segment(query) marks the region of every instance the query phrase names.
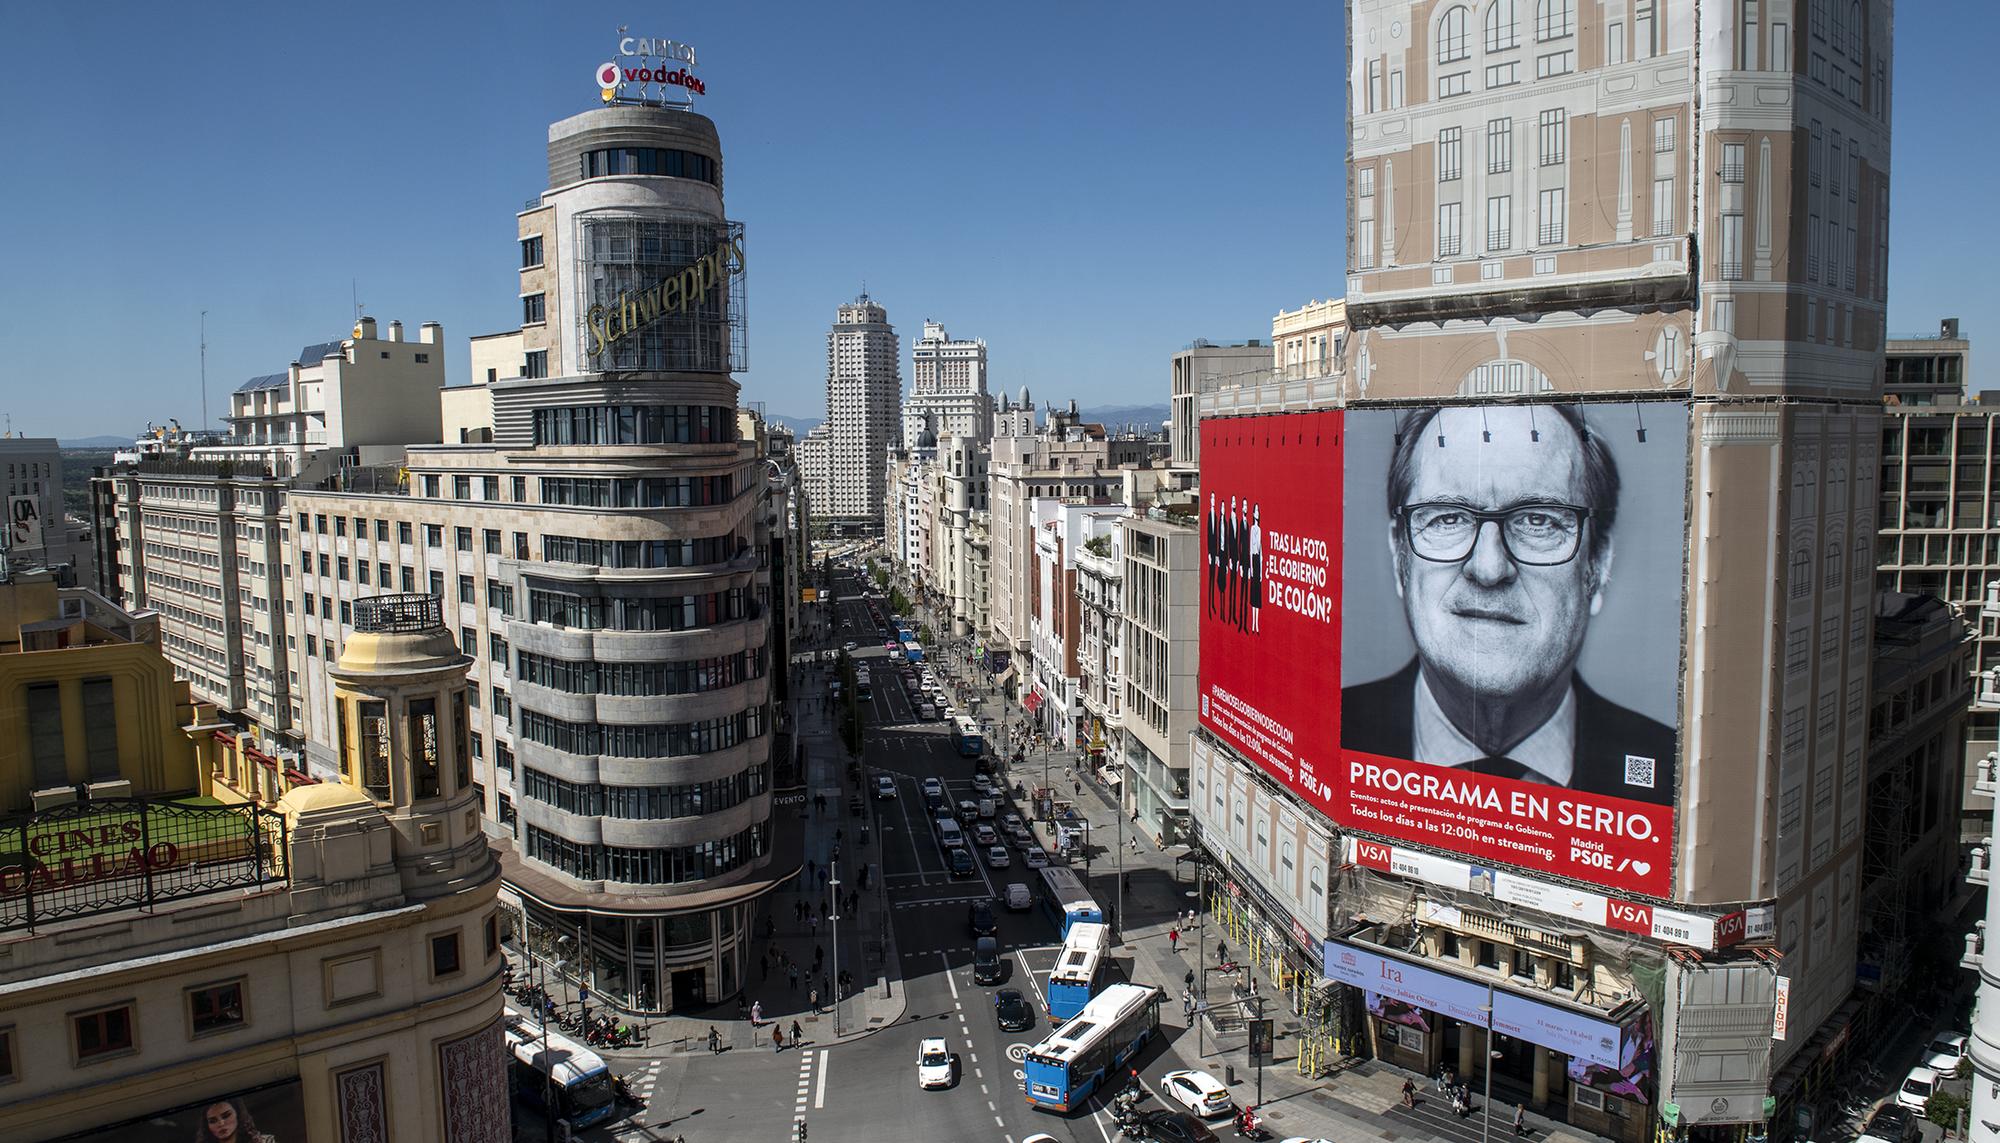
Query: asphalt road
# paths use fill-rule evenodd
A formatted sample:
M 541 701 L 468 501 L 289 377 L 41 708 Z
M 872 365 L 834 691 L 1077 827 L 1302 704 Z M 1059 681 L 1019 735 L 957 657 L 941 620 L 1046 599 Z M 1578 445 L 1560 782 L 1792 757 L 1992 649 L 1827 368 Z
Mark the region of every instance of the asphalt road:
M 1042 992 L 1060 940 L 1039 909 L 1015 914 L 995 904 L 1007 977 L 992 986 L 974 984 L 968 908 L 975 900 L 994 898 L 1008 882 L 1039 883 L 1015 853 L 1011 868 L 989 869 L 982 855 L 971 878 L 953 878 L 933 838 L 920 786 L 927 776 L 943 780 L 951 803 L 974 798 L 975 761 L 955 752 L 944 720 L 918 721 L 914 688 L 894 666 L 855 574 L 840 573 L 835 580 L 837 625 L 828 645 L 856 642 L 855 658 L 871 667 L 873 693 L 864 713 L 864 795 L 873 801 L 882 867 L 890 902 L 907 1008 L 903 1019 L 865 1038 L 829 1047 L 815 1044 L 810 1026 L 803 1046 L 774 1052 L 768 1041 L 736 1045 L 717 1055 L 697 1051 L 659 1075 L 643 1119 L 611 1134 L 617 1139 L 794 1140 L 794 1116 L 803 1115 L 811 1141 L 895 1139 L 1018 1143 L 1039 1131 L 1067 1140 L 1113 1143 L 1117 1129 L 1101 1109 L 1060 1117 L 1030 1109 L 1023 1095 L 1021 1055 L 1048 1032 Z M 959 1080 L 950 1089 L 925 1091 L 917 1086 L 916 1057 L 920 1040 L 940 1036 L 960 1058 Z M 1141 1057 L 1141 1074 L 1155 1093 L 1159 1074 L 1179 1065 L 1172 1044 L 1182 1033 L 1177 1004 L 1162 1005 L 1162 1033 Z M 995 1018 L 992 996 L 1001 988 L 1019 988 L 1045 1019 L 1026 1032 L 1002 1033 Z M 898 797 L 873 800 L 876 775 L 892 777 Z M 886 622 L 893 622 L 884 600 L 877 604 Z

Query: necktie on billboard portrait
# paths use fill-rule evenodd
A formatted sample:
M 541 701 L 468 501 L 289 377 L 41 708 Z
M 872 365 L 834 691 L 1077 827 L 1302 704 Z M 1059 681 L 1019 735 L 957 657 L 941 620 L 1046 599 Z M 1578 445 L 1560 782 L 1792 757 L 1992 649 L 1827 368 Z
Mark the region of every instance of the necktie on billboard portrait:
M 1511 758 L 1500 756 L 1489 756 L 1468 764 L 1466 768 L 1478 773 L 1545 784 L 1556 784 L 1547 776 Z

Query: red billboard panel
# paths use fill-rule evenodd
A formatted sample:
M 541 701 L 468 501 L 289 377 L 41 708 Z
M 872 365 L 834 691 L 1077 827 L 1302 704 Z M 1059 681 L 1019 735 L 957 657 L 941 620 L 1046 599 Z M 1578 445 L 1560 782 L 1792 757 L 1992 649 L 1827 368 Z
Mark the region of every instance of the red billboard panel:
M 1333 804 L 1339 749 L 1340 698 L 1337 668 L 1341 644 L 1342 412 L 1330 411 L 1204 421 L 1201 426 L 1202 473 L 1200 519 L 1204 553 L 1198 689 L 1201 724 L 1322 811 L 1339 819 Z
M 1647 896 L 1669 896 L 1675 790 L 1687 450 L 1685 404 L 1424 405 L 1204 421 L 1201 517 L 1205 555 L 1199 686 L 1201 724 L 1347 830 L 1456 854 L 1481 866 L 1505 866 Z

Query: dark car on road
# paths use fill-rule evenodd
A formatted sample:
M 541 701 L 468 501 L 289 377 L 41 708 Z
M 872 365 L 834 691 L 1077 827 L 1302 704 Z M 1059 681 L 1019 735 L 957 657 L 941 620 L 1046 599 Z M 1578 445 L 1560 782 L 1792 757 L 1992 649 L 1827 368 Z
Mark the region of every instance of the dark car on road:
M 1018 989 L 1002 989 L 995 994 L 995 1009 L 999 1028 L 1005 1032 L 1026 1031 L 1037 1024 L 1035 1010 Z
M 971 936 L 993 936 L 997 931 L 997 922 L 991 902 L 980 900 L 971 904 L 968 909 L 968 919 Z
M 1160 1143 L 1218 1143 L 1218 1138 L 1211 1129 L 1189 1113 L 1180 1111 L 1154 1111 L 1141 1116 L 1139 1123 L 1141 1137 Z
M 1894 1104 L 1887 1104 L 1877 1110 L 1869 1120 L 1861 1138 L 1881 1141 L 1885 1143 L 1915 1143 L 1919 1136 L 1919 1128 L 1916 1119 L 1908 1109 Z

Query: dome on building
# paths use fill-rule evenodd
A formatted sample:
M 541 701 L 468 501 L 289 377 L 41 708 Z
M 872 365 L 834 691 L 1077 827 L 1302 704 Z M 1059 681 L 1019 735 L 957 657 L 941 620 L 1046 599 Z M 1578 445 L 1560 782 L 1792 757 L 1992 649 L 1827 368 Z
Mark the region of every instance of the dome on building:
M 1032 400 L 1030 391 L 1028 387 L 1024 385 L 1019 391 L 1018 404 L 1024 408 L 1032 408 Z
M 933 449 L 937 447 L 938 439 L 937 434 L 933 428 L 927 425 L 919 435 L 917 443 L 917 448 L 929 448 Z

